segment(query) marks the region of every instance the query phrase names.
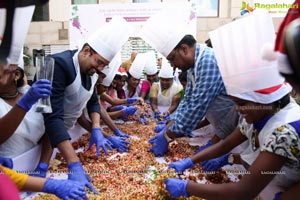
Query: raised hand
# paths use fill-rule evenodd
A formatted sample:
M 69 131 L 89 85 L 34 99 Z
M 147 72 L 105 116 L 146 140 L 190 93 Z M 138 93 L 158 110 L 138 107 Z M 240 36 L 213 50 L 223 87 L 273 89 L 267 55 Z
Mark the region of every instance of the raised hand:
M 41 80 L 36 81 L 31 87 L 23 96 L 22 98 L 18 100 L 17 105 L 27 111 L 31 109 L 32 105 L 36 103 L 40 98 L 45 98 L 51 95 L 52 94 L 51 90 L 52 90 L 51 82 L 50 81 L 45 79 L 41 79 Z

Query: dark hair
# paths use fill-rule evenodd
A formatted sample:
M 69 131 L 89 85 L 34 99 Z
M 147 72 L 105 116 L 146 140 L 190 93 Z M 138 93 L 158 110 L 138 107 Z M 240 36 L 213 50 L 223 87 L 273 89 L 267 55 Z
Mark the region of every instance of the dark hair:
M 179 75 L 178 78 L 180 81 L 187 82 L 187 71 L 186 70 L 182 71 Z
M 133 76 L 128 72 L 127 73 L 128 76 L 127 79 L 128 80 Z
M 116 80 L 121 80 L 122 78 L 123 77 L 119 74 L 116 74 L 114 78 Z
M 18 67 L 17 68 L 16 70 L 20 71 L 20 75 L 21 74 L 19 79 L 17 81 L 17 87 L 20 87 L 24 85 L 24 70 L 22 68 Z
M 82 51 L 84 47 L 88 46 L 90 48 L 91 52 L 91 55 L 93 53 L 97 53 L 88 43 L 84 43 L 84 45 L 82 47 L 80 51 Z
M 286 95 L 280 99 L 272 103 L 276 108 L 280 108 L 281 109 L 285 107 L 286 105 L 290 103 L 290 94 L 288 94 Z
M 299 19 L 295 19 L 287 26 L 284 37 L 284 49 L 286 53 L 290 66 L 291 70 L 292 69 L 295 76 L 295 79 L 300 78 L 300 71 L 299 67 L 300 63 L 300 57 L 299 59 L 300 53 L 300 45 L 299 47 L 300 39 L 300 21 Z M 299 79 L 297 82 L 299 83 Z
M 205 43 L 207 46 L 208 47 L 213 48 L 212 45 L 210 38 L 209 40 L 208 38 L 205 42 Z
M 174 49 L 178 49 L 182 44 L 186 44 L 190 47 L 195 45 L 197 41 L 196 40 L 193 36 L 194 35 L 185 35 L 181 40 L 175 47 Z

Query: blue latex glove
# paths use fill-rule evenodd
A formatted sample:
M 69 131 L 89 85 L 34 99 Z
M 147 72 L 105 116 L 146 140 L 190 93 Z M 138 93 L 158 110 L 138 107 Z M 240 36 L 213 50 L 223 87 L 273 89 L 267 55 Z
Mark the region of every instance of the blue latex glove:
M 122 116 L 119 118 L 125 122 L 129 121 L 127 117 L 123 115 L 124 116 Z
M 115 107 L 116 111 L 123 110 L 124 108 L 124 106 L 120 105 L 119 105 Z
M 174 114 L 171 114 L 169 115 L 165 118 L 166 123 L 174 119 Z
M 145 125 L 149 124 L 148 123 L 145 117 L 141 116 L 139 120 L 140 123 Z
M 212 145 L 213 145 L 212 141 L 210 140 L 209 140 L 206 145 L 203 146 L 196 150 L 195 149 L 195 154 L 196 154 L 202 151 Z
M 11 158 L 8 158 L 0 157 L 0 165 L 1 165 L 8 168 L 12 169 L 13 167 L 13 162 Z
M 155 136 L 150 139 L 149 142 L 149 143 L 153 144 L 152 148 L 150 148 L 150 152 L 153 152 L 155 156 L 159 156 L 159 155 L 163 156 L 168 150 L 168 143 L 164 135 L 164 134 L 166 131 L 166 129 L 163 129 L 162 131 Z
M 276 193 L 273 199 L 274 200 L 281 200 L 280 196 L 282 193 L 283 192 L 280 192 Z
M 157 133 L 158 133 L 164 129 L 165 127 L 166 129 L 166 124 L 160 124 L 156 125 L 156 126 L 154 131 Z
M 189 196 L 186 191 L 187 184 L 188 182 L 187 180 L 183 180 L 174 178 L 168 178 L 165 180 L 166 188 L 173 198 L 177 198 L 181 196 L 188 197 L 190 197 Z
M 114 132 L 115 135 L 121 137 L 126 138 L 130 138 L 130 136 L 124 133 L 119 129 L 115 129 Z
M 189 157 L 185 159 L 180 161 L 174 162 L 172 162 L 169 166 L 169 168 L 174 168 L 176 172 L 181 174 L 183 173 L 185 169 L 191 168 L 195 166 L 192 160 L 191 161 L 191 157 L 190 159 Z
M 81 163 L 78 161 L 79 162 L 75 162 L 68 165 L 68 179 L 71 180 L 76 181 L 83 185 L 84 186 L 89 188 L 94 194 L 98 194 L 98 193 L 91 184 L 92 180 L 88 175 L 83 168 Z
M 104 137 L 104 136 L 100 128 L 93 128 L 91 134 L 90 142 L 89 144 L 88 151 L 94 143 L 96 146 L 96 151 L 98 156 L 100 156 L 100 148 L 102 148 L 104 150 L 105 154 L 108 154 L 108 152 L 106 148 L 112 149 L 112 145 L 110 141 Z
M 217 158 L 205 161 L 202 164 L 203 168 L 207 171 L 215 171 L 224 166 L 228 164 L 229 164 L 228 161 L 229 154 L 226 154 Z
M 120 152 L 127 152 L 128 150 L 128 149 L 127 145 L 131 143 L 127 141 L 126 142 L 125 138 L 118 137 L 116 136 L 111 136 L 111 134 L 108 138 L 108 140 L 112 143 L 113 147 L 114 148 L 115 148 Z
M 136 111 L 138 109 L 133 106 L 126 107 L 126 105 L 123 110 L 125 115 L 133 115 Z
M 54 194 L 58 197 L 64 200 L 70 200 L 71 198 L 76 200 L 87 199 L 86 192 L 84 186 L 79 183 L 81 182 L 78 182 L 70 180 L 60 180 L 50 179 L 51 178 L 47 179 L 43 187 L 43 192 Z
M 134 98 L 127 98 L 127 104 L 132 104 L 140 99 L 136 97 Z
M 23 96 L 22 98 L 18 100 L 17 105 L 27 111 L 31 109 L 32 105 L 36 103 L 40 98 L 45 98 L 51 95 L 52 94 L 51 90 L 52 90 L 51 82 L 48 80 L 42 79 L 37 81 L 31 86 L 31 87 Z
M 30 176 L 32 176 L 44 178 L 46 177 L 46 174 L 48 170 L 49 165 L 47 163 L 43 162 L 39 163 L 34 171 L 34 173 L 31 173 Z
M 162 121 L 160 120 L 161 118 L 161 112 L 158 111 L 157 113 L 156 111 L 154 116 L 157 121 Z

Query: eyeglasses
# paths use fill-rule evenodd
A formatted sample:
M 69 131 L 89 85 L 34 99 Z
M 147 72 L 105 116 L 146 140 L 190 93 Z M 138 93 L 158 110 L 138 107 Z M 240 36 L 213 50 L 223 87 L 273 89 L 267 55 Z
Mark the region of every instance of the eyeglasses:
M 91 50 L 90 49 L 90 53 L 95 61 L 97 63 L 98 67 L 103 67 L 103 68 L 107 66 L 109 64 L 107 63 L 106 63 L 100 60 L 100 59 L 96 57 L 97 53 L 95 51 Z

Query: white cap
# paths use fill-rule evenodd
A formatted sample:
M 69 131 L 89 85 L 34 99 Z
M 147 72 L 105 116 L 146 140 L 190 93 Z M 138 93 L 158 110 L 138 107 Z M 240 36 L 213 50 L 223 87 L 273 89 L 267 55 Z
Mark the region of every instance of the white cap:
M 131 66 L 129 70 L 130 75 L 137 79 L 141 79 L 142 77 L 143 72 L 146 62 L 145 53 L 138 53 Z
M 251 91 L 239 94 L 237 94 L 231 95 L 238 98 L 254 102 L 265 104 L 269 104 L 274 102 L 280 99 L 291 92 L 292 88 L 288 83 L 283 83 L 281 84 L 260 90 L 255 91 Z
M 164 78 L 172 78 L 174 77 L 173 72 L 173 68 L 170 64 L 166 59 L 163 59 L 162 63 L 162 67 L 158 75 L 159 77 Z
M 87 42 L 96 52 L 107 60 L 110 61 L 114 58 L 115 54 L 121 49 L 123 45 L 128 39 L 130 35 L 133 31 L 133 29 L 125 19 L 119 16 L 114 16 L 110 21 L 100 28 L 88 38 Z
M 263 89 L 280 84 L 285 80 L 280 75 L 277 69 L 276 60 L 264 60 L 262 57 L 262 50 L 267 43 L 274 43 L 275 39 L 275 35 L 272 18 L 266 11 L 261 11 L 255 10 L 253 14 L 225 25 L 209 33 L 212 43 L 220 71 L 228 94 L 236 94 Z
M 144 40 L 157 50 L 164 56 L 167 57 L 170 53 L 176 46 L 186 34 L 187 27 L 187 23 L 185 23 L 184 19 L 178 17 L 165 12 L 161 12 L 157 14 L 150 17 L 142 28 L 139 34 L 142 39 Z
M 145 67 L 145 71 L 147 75 L 152 75 L 156 74 L 158 70 L 157 67 L 157 61 L 155 56 L 155 52 L 154 51 L 150 51 L 145 54 L 145 56 L 147 61 L 146 62 Z
M 13 31 L 11 47 L 9 55 L 7 59 L 8 63 L 11 64 L 18 64 L 20 56 L 23 56 L 22 52 L 24 43 L 26 38 L 29 27 L 31 21 L 35 6 L 28 6 L 26 7 L 19 7 L 15 9 L 13 23 Z M 6 24 L 1 22 L 0 27 L 0 36 L 3 37 L 5 25 Z M 6 9 L 0 9 L 0 16 L 6 18 Z
M 117 72 L 122 62 L 121 61 L 121 53 L 119 52 L 113 59 L 109 64 L 109 66 L 108 67 L 103 69 L 101 72 L 105 74 L 106 76 L 103 80 L 101 84 L 107 87 L 109 87 Z

